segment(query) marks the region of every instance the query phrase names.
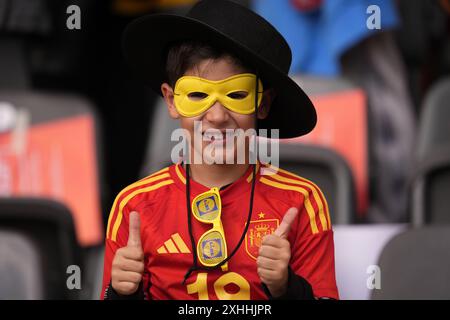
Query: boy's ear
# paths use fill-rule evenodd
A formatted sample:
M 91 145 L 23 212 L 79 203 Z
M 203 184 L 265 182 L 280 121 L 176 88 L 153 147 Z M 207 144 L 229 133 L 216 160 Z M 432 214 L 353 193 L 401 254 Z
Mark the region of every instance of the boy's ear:
M 181 115 L 178 113 L 174 104 L 174 93 L 172 87 L 167 83 L 163 83 L 161 86 L 161 90 L 162 94 L 167 106 L 170 117 L 174 119 L 178 119 Z
M 268 89 L 263 92 L 263 95 L 260 106 L 258 109 L 258 119 L 264 119 L 268 116 L 270 109 L 272 103 L 275 98 L 276 94 L 274 90 L 272 89 Z

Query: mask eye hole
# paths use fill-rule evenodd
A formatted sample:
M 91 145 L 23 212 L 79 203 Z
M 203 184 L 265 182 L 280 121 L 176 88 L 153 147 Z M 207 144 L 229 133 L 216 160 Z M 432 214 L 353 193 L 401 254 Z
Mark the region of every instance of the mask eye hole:
M 234 91 L 236 92 L 229 93 L 227 96 L 232 99 L 239 100 L 241 100 L 247 97 L 248 96 L 248 92 L 244 91 Z
M 188 98 L 193 101 L 199 101 L 204 99 L 208 97 L 208 94 L 201 92 L 192 92 L 188 94 Z

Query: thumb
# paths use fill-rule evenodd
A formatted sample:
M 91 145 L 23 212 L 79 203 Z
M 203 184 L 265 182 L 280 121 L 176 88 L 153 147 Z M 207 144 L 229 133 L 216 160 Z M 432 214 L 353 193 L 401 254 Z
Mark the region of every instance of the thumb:
M 291 226 L 296 217 L 298 213 L 298 209 L 294 208 L 296 207 L 290 207 L 286 212 L 281 223 L 274 233 L 277 236 L 282 238 L 287 239 Z
M 141 247 L 140 223 L 140 220 L 139 213 L 134 211 L 130 213 L 129 218 L 129 234 L 127 246 Z

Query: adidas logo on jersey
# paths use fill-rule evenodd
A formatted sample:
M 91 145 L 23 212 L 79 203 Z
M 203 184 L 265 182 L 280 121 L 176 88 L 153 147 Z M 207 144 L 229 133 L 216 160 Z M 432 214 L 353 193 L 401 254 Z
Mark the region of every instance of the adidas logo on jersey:
M 190 251 L 186 244 L 178 233 L 172 234 L 170 239 L 164 242 L 164 245 L 163 245 L 157 249 L 158 254 L 177 253 L 190 253 Z

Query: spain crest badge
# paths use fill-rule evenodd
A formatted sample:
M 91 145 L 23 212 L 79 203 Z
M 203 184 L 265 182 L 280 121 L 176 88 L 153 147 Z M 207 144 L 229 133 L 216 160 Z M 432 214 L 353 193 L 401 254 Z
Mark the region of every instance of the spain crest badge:
M 246 234 L 245 239 L 245 247 L 247 254 L 251 257 L 256 260 L 257 258 L 259 249 L 261 246 L 263 237 L 270 234 L 275 232 L 279 225 L 279 219 L 261 219 L 263 220 L 250 221 L 250 225 Z

